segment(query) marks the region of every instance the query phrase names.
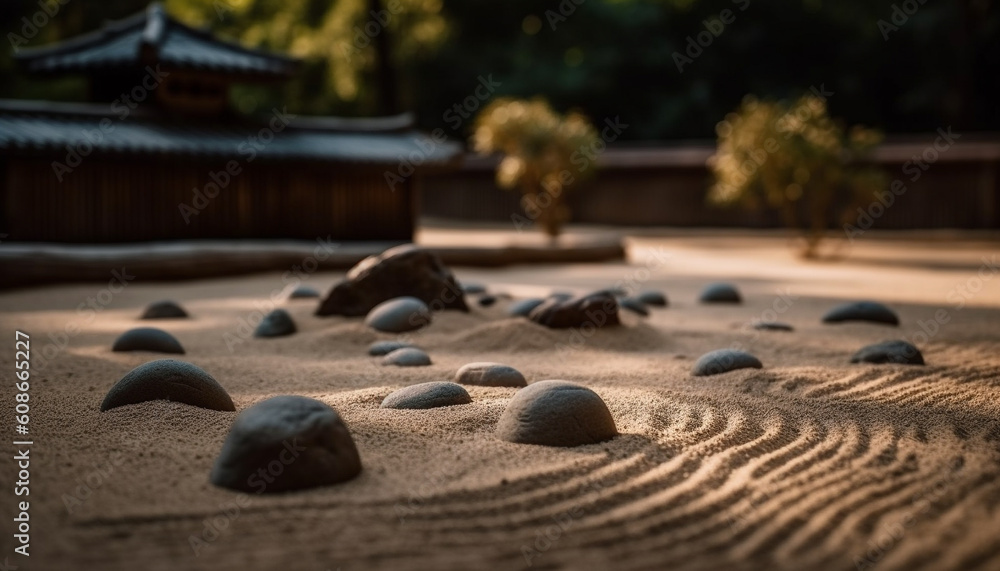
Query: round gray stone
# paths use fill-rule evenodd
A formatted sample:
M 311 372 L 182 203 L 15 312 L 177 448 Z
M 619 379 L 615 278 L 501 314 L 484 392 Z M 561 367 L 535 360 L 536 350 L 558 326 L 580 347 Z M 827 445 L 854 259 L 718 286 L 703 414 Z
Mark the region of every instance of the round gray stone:
M 654 290 L 644 290 L 634 297 L 646 305 L 651 306 L 664 307 L 668 306 L 668 301 L 664 293 Z
M 180 305 L 173 301 L 169 300 L 163 300 L 148 305 L 140 319 L 158 319 L 181 318 L 187 318 L 188 314 Z
M 900 318 L 890 309 L 881 303 L 870 301 L 860 301 L 840 305 L 833 308 L 821 319 L 825 323 L 838 323 L 852 321 L 863 321 L 897 326 Z
M 614 421 L 605 403 L 595 392 L 586 387 L 566 381 L 556 380 L 547 380 L 531 384 L 515 393 L 502 414 L 496 430 L 498 437 L 511 442 L 551 446 L 570 447 L 597 443 L 609 440 L 619 435 Z
M 114 352 L 144 351 L 175 354 L 184 354 L 185 352 L 178 340 L 167 332 L 156 328 L 143 327 L 130 329 L 117 338 L 112 347 Z
M 692 373 L 696 376 L 706 376 L 720 374 L 739 369 L 748 368 L 763 368 L 762 363 L 754 356 L 743 351 L 728 349 L 721 349 L 704 354 L 695 364 Z
M 110 389 L 101 405 L 100 411 L 104 411 L 121 406 L 156 400 L 169 400 L 209 409 L 224 411 L 234 411 L 235 407 L 229 395 L 217 381 L 202 369 L 190 363 L 169 359 L 148 362 L 139 366 L 128 373 Z
M 729 283 L 712 283 L 705 287 L 701 294 L 699 299 L 701 303 L 741 303 L 742 299 L 740 294 L 736 287 Z
M 851 363 L 873 363 L 877 364 L 890 363 L 920 365 L 925 364 L 922 354 L 918 348 L 905 340 L 892 340 L 864 347 L 852 356 Z
M 769 331 L 792 331 L 795 329 L 790 325 L 782 322 L 766 321 L 761 321 L 754 323 L 753 329 Z
M 486 293 L 487 289 L 484 285 L 476 283 L 463 283 L 461 287 L 464 293 L 469 294 L 482 294 Z
M 416 347 L 415 345 L 404 342 L 392 340 L 386 341 L 378 341 L 371 344 L 368 350 L 368 354 L 374 356 L 382 356 L 398 349 L 405 348 Z
M 527 385 L 525 378 L 520 372 L 512 367 L 498 363 L 484 362 L 475 362 L 467 364 L 460 368 L 456 374 L 455 382 L 466 385 L 502 387 L 523 387 Z
M 540 298 L 528 298 L 512 302 L 507 309 L 507 314 L 512 317 L 526 317 L 537 307 L 542 304 L 545 300 Z
M 245 492 L 264 493 L 277 493 L 329 485 L 353 479 L 361 472 L 361 461 L 355 444 L 348 429 L 337 412 L 325 403 L 301 396 L 278 396 L 263 401 L 243 411 L 234 422 L 211 471 L 210 481 L 217 486 Z M 261 469 L 268 474 L 269 481 L 260 476 Z
M 254 336 L 260 338 L 265 338 L 285 336 L 293 334 L 297 331 L 296 325 L 286 310 L 278 308 L 272 311 L 265 316 L 254 332 Z
M 423 351 L 414 347 L 407 347 L 394 350 L 382 357 L 381 365 L 392 366 L 408 367 L 417 366 L 428 366 L 432 364 L 430 357 Z
M 650 312 L 644 303 L 636 297 L 626 297 L 618 300 L 619 305 L 623 308 L 642 316 L 649 316 Z
M 316 290 L 307 286 L 298 286 L 288 295 L 289 299 L 299 299 L 320 298 L 320 293 Z
M 378 304 L 366 316 L 365 323 L 374 329 L 385 332 L 398 333 L 412 331 L 427 325 L 431 322 L 431 311 L 423 301 L 414 297 L 398 297 Z
M 435 381 L 409 386 L 389 394 L 382 402 L 381 408 L 402 409 L 426 409 L 466 404 L 471 403 L 471 398 L 467 391 L 459 385 L 451 382 Z

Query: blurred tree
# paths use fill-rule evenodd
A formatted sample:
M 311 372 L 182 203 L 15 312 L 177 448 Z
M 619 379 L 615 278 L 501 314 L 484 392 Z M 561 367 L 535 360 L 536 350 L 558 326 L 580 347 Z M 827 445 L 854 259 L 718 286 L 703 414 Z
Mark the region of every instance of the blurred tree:
M 496 172 L 497 185 L 506 189 L 519 189 L 522 194 L 522 206 L 529 219 L 537 221 L 553 241 L 558 237 L 562 227 L 569 220 L 569 212 L 564 203 L 564 192 L 581 179 L 592 174 L 592 164 L 581 160 L 599 141 L 597 132 L 585 117 L 575 112 L 563 116 L 553 111 L 543 99 L 526 100 L 504 99 L 493 101 L 476 117 L 473 145 L 476 151 L 485 154 L 500 153 L 504 156 Z
M 804 96 L 792 102 L 761 101 L 748 96 L 737 111 L 728 115 L 717 127 L 719 149 L 709 162 L 716 181 L 710 190 L 709 201 L 724 205 L 741 205 L 753 208 L 764 206 L 775 208 L 781 213 L 787 226 L 802 233 L 806 243 L 801 253 L 806 257 L 817 257 L 819 244 L 827 232 L 831 214 L 839 210 L 843 213 L 841 223 L 847 223 L 857 207 L 874 200 L 877 191 L 885 191 L 887 178 L 883 170 L 865 163 L 866 155 L 883 139 L 880 132 L 855 125 L 846 133 L 844 127 L 829 117 L 824 99 L 814 96 Z

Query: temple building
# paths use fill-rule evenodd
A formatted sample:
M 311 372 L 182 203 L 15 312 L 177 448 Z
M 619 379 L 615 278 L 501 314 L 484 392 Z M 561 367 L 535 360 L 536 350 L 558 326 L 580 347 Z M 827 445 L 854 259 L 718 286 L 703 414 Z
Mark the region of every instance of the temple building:
M 304 117 L 293 114 L 283 105 L 250 117 L 232 109 L 230 86 L 285 81 L 300 67 L 295 59 L 233 44 L 176 21 L 156 2 L 139 14 L 104 25 L 100 30 L 48 46 L 21 50 L 16 57 L 25 72 L 35 76 L 82 75 L 89 81 L 89 101 L 77 103 L 0 100 L 0 233 L 8 234 L 5 240 L 95 243 L 183 239 L 283 238 L 312 240 L 319 236 L 340 240 L 411 240 L 414 227 L 417 188 L 424 173 L 453 167 L 461 157 L 461 145 L 416 131 L 411 114 L 373 118 Z

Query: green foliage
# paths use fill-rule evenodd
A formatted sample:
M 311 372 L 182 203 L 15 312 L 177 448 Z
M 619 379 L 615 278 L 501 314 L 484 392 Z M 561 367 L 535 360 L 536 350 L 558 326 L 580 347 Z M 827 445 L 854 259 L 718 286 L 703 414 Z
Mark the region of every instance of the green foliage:
M 597 143 L 599 134 L 583 115 L 573 112 L 562 115 L 556 113 L 543 99 L 523 100 L 501 98 L 486 106 L 476 118 L 472 140 L 474 150 L 484 154 L 500 153 L 504 156 L 496 172 L 497 185 L 507 189 L 519 189 L 522 194 L 522 205 L 529 217 L 537 220 L 550 237 L 556 238 L 570 215 L 563 201 L 564 191 L 582 177 L 591 173 L 590 169 L 581 172 L 571 166 L 572 158 Z
M 763 100 L 748 95 L 737 111 L 729 114 L 717 125 L 718 143 L 717 152 L 709 161 L 715 181 L 709 192 L 709 201 L 722 205 L 741 205 L 754 208 L 766 206 L 780 211 L 787 225 L 802 232 L 805 239 L 804 256 L 814 256 L 830 222 L 831 213 L 843 206 L 843 221 L 860 205 L 873 200 L 876 192 L 885 188 L 888 178 L 876 167 L 866 164 L 865 158 L 882 139 L 881 132 L 854 125 L 847 133 L 842 125 L 828 116 L 825 100 L 815 96 L 804 96 L 792 102 Z
M 710 138 L 714 124 L 749 92 L 775 98 L 791 98 L 821 84 L 834 93 L 829 102 L 833 113 L 852 123 L 865 123 L 893 133 L 927 132 L 946 125 L 961 131 L 1000 131 L 1000 114 L 994 101 L 1000 58 L 995 42 L 1000 28 L 1000 3 L 969 0 L 924 3 L 904 24 L 884 35 L 878 21 L 891 21 L 893 4 L 867 1 L 709 0 L 588 0 L 579 4 L 568 0 L 397 0 L 398 9 L 386 26 L 403 109 L 415 110 L 423 128 L 443 128 L 453 137 L 466 138 L 470 124 L 452 125 L 442 115 L 474 92 L 480 76 L 490 75 L 501 84 L 496 95 L 526 98 L 542 94 L 560 112 L 577 106 L 592 118 L 620 116 L 631 125 L 624 140 Z M 307 58 L 302 74 L 288 85 L 240 89 L 237 100 L 240 110 L 280 104 L 297 113 L 365 115 L 378 112 L 376 49 L 362 29 L 373 21 L 368 0 L 165 0 L 169 10 L 188 23 L 207 26 L 227 38 Z M 120 18 L 145 8 L 149 0 L 70 1 L 29 44 L 40 45 L 93 30 L 106 19 Z M 0 96 L 80 99 L 86 95 L 84 82 L 31 82 L 15 71 L 7 48 L 0 50 Z M 727 8 L 737 17 L 680 73 L 672 56 L 686 53 L 690 42 Z M 0 1 L 0 29 L 5 35 L 19 31 L 22 19 L 38 10 L 37 0 Z M 389 10 L 393 0 L 381 0 L 382 8 Z

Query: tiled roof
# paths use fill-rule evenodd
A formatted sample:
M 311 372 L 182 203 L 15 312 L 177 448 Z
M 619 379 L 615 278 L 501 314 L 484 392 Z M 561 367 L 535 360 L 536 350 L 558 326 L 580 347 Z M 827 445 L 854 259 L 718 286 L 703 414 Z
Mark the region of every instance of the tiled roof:
M 99 30 L 48 46 L 22 50 L 15 56 L 30 73 L 82 72 L 113 68 L 138 68 L 151 63 L 160 63 L 177 68 L 209 70 L 224 73 L 286 77 L 293 74 L 299 62 L 293 58 L 243 47 L 237 44 L 219 40 L 208 32 L 190 27 L 170 17 L 159 3 L 153 3 L 144 11 L 118 21 L 109 22 Z
M 81 103 L 64 103 L 0 100 L 0 154 L 28 153 L 67 154 L 67 148 L 85 147 L 90 140 L 96 154 L 146 154 L 215 157 L 222 159 L 246 159 L 250 148 L 254 149 L 256 159 L 309 160 L 392 165 L 406 159 L 413 164 L 438 165 L 460 160 L 461 145 L 452 141 L 435 142 L 429 136 L 414 129 L 410 115 L 365 119 L 351 119 L 331 117 L 294 117 L 267 143 L 268 136 L 251 145 L 251 137 L 258 137 L 261 129 L 266 129 L 274 116 L 219 122 L 185 122 L 149 110 L 137 109 L 121 120 L 108 105 Z M 103 133 L 100 126 L 106 117 Z

